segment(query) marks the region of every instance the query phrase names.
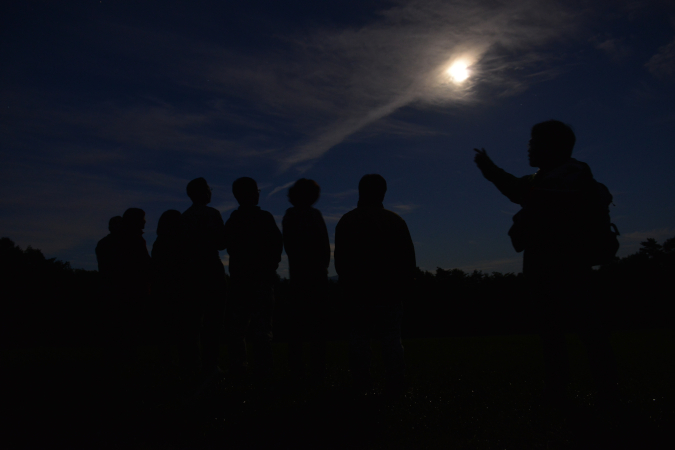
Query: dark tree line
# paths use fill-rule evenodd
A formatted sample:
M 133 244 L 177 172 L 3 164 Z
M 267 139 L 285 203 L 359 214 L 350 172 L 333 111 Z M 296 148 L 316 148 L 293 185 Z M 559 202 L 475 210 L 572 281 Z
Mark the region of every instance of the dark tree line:
M 71 268 L 69 263 L 44 256 L 40 250 L 29 247 L 23 250 L 7 237 L 0 240 L 0 272 L 2 276 L 2 346 L 9 347 L 44 345 L 99 345 L 107 312 L 100 301 L 102 287 L 98 272 Z M 435 272 L 418 270 L 415 283 L 404 304 L 403 336 L 408 338 L 471 335 L 535 333 L 525 296 L 522 274 L 474 271 L 470 273 L 457 269 L 448 270 L 437 268 Z M 671 307 L 675 274 L 675 238 L 668 239 L 662 244 L 651 238 L 643 242 L 639 251 L 594 270 L 595 294 L 600 297 L 611 329 L 672 327 Z M 331 281 L 329 288 L 329 320 L 325 325 L 330 339 L 344 339 L 346 315 L 340 296 L 340 284 Z M 280 277 L 276 283 L 275 340 L 285 342 L 287 334 L 289 281 Z

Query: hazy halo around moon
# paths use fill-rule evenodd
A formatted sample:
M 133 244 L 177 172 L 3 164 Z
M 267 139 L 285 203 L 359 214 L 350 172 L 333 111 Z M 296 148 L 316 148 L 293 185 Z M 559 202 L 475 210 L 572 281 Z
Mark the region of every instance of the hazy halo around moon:
M 460 60 L 455 62 L 448 68 L 447 72 L 450 76 L 454 82 L 459 83 L 463 82 L 469 77 L 470 73 L 468 69 L 466 62 Z

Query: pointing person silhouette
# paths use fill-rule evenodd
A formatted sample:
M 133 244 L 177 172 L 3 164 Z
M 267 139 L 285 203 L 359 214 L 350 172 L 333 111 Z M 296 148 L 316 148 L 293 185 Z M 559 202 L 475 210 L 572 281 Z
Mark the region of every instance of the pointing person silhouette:
M 593 295 L 591 261 L 587 256 L 591 244 L 588 226 L 597 184 L 588 165 L 573 158 L 572 153 L 576 138 L 570 126 L 556 120 L 550 120 L 532 126 L 528 150 L 529 165 L 539 169 L 536 173 L 518 178 L 499 168 L 488 156 L 484 149 L 475 149 L 475 162 L 485 178 L 493 183 L 509 200 L 523 207 L 515 216 L 509 234 L 516 251 L 523 251 L 523 273 L 528 289 L 531 306 L 544 347 L 545 381 L 544 402 L 558 407 L 566 403 L 566 391 L 569 378 L 569 366 L 564 332 L 572 330 L 578 331 L 589 353 L 595 380 L 602 400 L 612 403 L 618 398 L 616 364 L 599 309 L 597 294 Z

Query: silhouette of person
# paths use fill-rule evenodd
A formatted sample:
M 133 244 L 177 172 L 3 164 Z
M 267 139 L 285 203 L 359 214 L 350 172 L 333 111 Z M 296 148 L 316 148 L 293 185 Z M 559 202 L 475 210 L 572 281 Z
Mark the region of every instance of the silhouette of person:
M 123 219 L 122 216 L 114 216 L 109 221 L 108 230 L 109 228 L 109 234 L 100 240 L 97 244 L 95 251 L 97 259 L 98 267 L 99 271 L 108 291 L 113 283 L 113 279 L 116 279 L 115 272 L 119 267 L 118 258 L 118 248 Z
M 118 301 L 120 301 L 119 310 L 124 316 L 120 318 L 120 324 L 127 327 L 126 339 L 130 340 L 125 345 L 136 346 L 148 340 L 149 300 L 151 275 L 150 270 L 150 257 L 143 234 L 146 222 L 144 210 L 137 208 L 129 208 L 123 213 L 118 250 L 118 267 L 115 271 L 118 275 L 118 284 L 120 288 Z
M 190 325 L 191 312 L 186 290 L 187 252 L 185 234 L 181 213 L 176 210 L 168 210 L 163 213 L 158 221 L 157 232 L 157 238 L 154 243 L 151 254 L 152 260 L 152 282 L 153 316 L 157 319 L 156 330 L 159 343 L 162 362 L 165 369 L 170 366 L 172 349 L 178 349 L 179 367 L 179 376 L 184 379 L 197 369 L 199 360 L 199 343 L 196 336 L 188 333 Z
M 211 202 L 212 191 L 204 178 L 200 177 L 189 182 L 186 191 L 193 203 L 182 215 L 186 243 L 185 262 L 187 267 L 186 296 L 189 311 L 185 313 L 188 324 L 188 333 L 195 344 L 192 346 L 196 351 L 198 347 L 197 343 L 201 343 L 201 371 L 205 382 L 213 381 L 223 373 L 218 366 L 218 358 L 225 317 L 226 293 L 226 280 L 224 268 L 219 255 L 219 250 L 224 250 L 225 246 L 224 224 L 221 213 L 214 208 L 207 206 Z
M 514 223 L 508 233 L 517 252 L 524 251 L 523 272 L 528 288 L 532 309 L 539 327 L 544 350 L 546 388 L 543 401 L 554 406 L 564 405 L 569 373 L 569 367 L 564 332 L 573 329 L 578 331 L 589 353 L 594 376 L 601 400 L 614 401 L 618 396 L 616 363 L 597 303 L 598 297 L 594 292 L 588 246 L 588 232 L 589 212 L 593 210 L 592 201 L 595 181 L 588 165 L 573 158 L 572 153 L 576 138 L 571 128 L 560 121 L 551 120 L 533 125 L 528 152 L 530 166 L 540 168 L 535 174 L 518 178 L 497 167 L 487 155 L 484 149 L 475 149 L 475 161 L 485 178 L 490 181 L 508 198 L 523 207 L 513 218 Z
M 356 391 L 369 390 L 372 384 L 369 371 L 371 355 L 370 338 L 378 338 L 381 343 L 387 381 L 387 391 L 397 393 L 403 388 L 405 367 L 404 360 L 404 350 L 401 342 L 402 302 L 413 280 L 416 267 L 414 246 L 405 221 L 395 213 L 384 208 L 383 201 L 387 188 L 386 180 L 380 175 L 368 174 L 359 181 L 359 199 L 357 208 L 345 214 L 336 225 L 334 260 L 350 318 L 350 366 Z
M 109 352 L 112 365 L 116 368 L 123 351 L 120 347 L 119 330 L 122 320 L 127 315 L 122 310 L 119 299 L 124 297 L 121 281 L 123 275 L 120 250 L 122 237 L 123 216 L 115 216 L 110 219 L 108 224 L 109 234 L 99 241 L 95 249 L 101 281 L 101 298 L 104 304 L 102 310 L 107 312 L 100 318 L 103 326 L 103 340 Z
M 259 345 L 254 368 L 256 377 L 262 382 L 268 381 L 272 371 L 272 317 L 274 305 L 274 297 L 273 284 L 276 279 L 276 270 L 280 261 L 283 247 L 282 236 L 272 215 L 258 206 L 260 192 L 255 181 L 247 176 L 234 181 L 232 188 L 233 193 L 240 206 L 231 215 L 225 224 L 231 286 L 231 296 L 229 304 L 230 343 L 228 350 L 232 375 L 237 380 L 245 375 L 247 366 L 246 343 L 246 334 L 250 330 L 252 340 Z
M 147 310 L 150 278 L 149 274 L 150 260 L 143 234 L 145 223 L 145 212 L 137 208 L 128 208 L 122 217 L 118 216 L 111 218 L 109 224 L 110 234 L 99 241 L 96 249 L 96 253 L 102 280 L 103 293 L 102 298 L 105 303 L 104 330 L 104 340 L 109 353 L 107 374 L 115 377 L 112 386 L 122 390 L 113 392 L 117 394 L 129 391 L 130 386 L 125 386 L 126 380 L 117 376 L 127 373 L 135 358 L 135 349 L 147 337 Z
M 327 281 L 328 267 L 330 263 L 330 245 L 327 227 L 320 211 L 312 207 L 320 196 L 320 187 L 315 181 L 301 178 L 288 190 L 288 198 L 293 207 L 287 209 L 282 222 L 283 241 L 289 262 L 291 297 L 289 301 L 289 365 L 294 379 L 299 382 L 304 379 L 304 374 L 302 357 L 303 341 L 310 341 L 310 367 L 312 380 L 319 382 L 324 378 L 325 366 L 326 342 L 324 328 L 326 323 Z

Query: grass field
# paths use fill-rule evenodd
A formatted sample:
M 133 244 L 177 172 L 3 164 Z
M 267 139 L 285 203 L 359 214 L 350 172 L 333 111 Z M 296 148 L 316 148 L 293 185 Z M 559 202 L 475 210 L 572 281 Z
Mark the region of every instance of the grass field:
M 566 413 L 537 406 L 543 378 L 540 340 L 535 335 L 430 339 L 412 339 L 404 342 L 410 387 L 403 397 L 388 400 L 382 393 L 382 369 L 376 346 L 373 373 L 377 382 L 375 391 L 363 397 L 351 394 L 346 342 L 330 342 L 326 385 L 305 389 L 294 389 L 289 382 L 285 343 L 275 344 L 275 388 L 264 392 L 247 383 L 236 385 L 221 380 L 197 402 L 184 403 L 167 394 L 172 386 L 170 375 L 159 371 L 157 349 L 142 348 L 126 379 L 137 388 L 130 397 L 115 392 L 117 379 L 106 374 L 106 355 L 99 349 L 75 348 L 44 348 L 3 351 L 2 358 L 7 376 L 5 427 L 4 448 L 33 447 L 38 442 L 48 447 L 159 449 L 164 448 L 401 448 L 515 449 L 580 448 L 675 448 L 672 434 L 675 429 L 675 340 L 672 330 L 617 332 L 611 338 L 618 358 L 623 399 L 619 408 L 609 412 L 596 408 L 593 385 L 582 343 L 573 335 L 568 336 L 573 377 L 569 392 L 573 405 Z

